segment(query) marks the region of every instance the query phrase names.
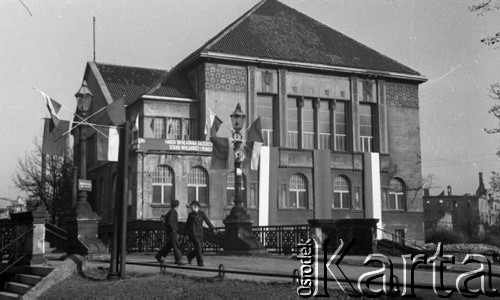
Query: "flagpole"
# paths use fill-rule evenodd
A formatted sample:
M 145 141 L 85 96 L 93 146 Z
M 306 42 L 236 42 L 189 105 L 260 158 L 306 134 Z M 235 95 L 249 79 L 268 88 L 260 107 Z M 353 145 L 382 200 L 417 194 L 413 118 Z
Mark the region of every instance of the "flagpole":
M 121 130 L 122 135 L 120 139 L 120 144 L 122 153 L 122 178 L 123 184 L 122 188 L 121 219 L 121 236 L 120 240 L 121 244 L 120 249 L 120 278 L 125 280 L 126 274 L 126 247 L 127 219 L 128 197 L 128 169 L 129 161 L 128 157 L 129 155 L 128 151 L 129 137 L 129 129 L 130 125 L 128 121 L 126 121 L 123 128 Z

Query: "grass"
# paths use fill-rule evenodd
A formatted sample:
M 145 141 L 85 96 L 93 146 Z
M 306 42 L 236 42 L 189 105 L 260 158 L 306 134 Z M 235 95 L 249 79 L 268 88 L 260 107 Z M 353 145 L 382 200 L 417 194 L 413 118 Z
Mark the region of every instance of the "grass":
M 164 274 L 141 274 L 127 273 L 128 279 L 111 281 L 106 279 L 107 272 L 99 269 L 91 269 L 86 271 L 85 276 L 75 275 L 54 286 L 41 295 L 40 299 L 69 299 L 73 300 L 80 299 L 301 299 L 296 292 L 296 286 L 292 284 L 276 283 L 259 283 L 250 281 L 232 280 L 227 279 L 190 277 L 182 275 Z

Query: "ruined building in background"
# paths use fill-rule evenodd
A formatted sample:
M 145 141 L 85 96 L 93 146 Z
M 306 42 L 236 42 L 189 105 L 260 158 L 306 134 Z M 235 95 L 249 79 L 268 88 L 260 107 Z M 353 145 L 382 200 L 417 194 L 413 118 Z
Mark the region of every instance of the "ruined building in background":
M 187 204 L 196 199 L 215 225 L 221 225 L 232 205 L 234 178 L 233 170 L 211 170 L 212 145 L 209 141 L 209 120 L 215 115 L 224 121 L 217 135 L 229 137 L 231 130 L 230 115 L 239 102 L 247 116 L 247 127 L 260 115 L 264 140 L 258 170 L 251 170 L 247 162 L 243 167 L 245 204 L 256 225 L 307 224 L 307 219 L 380 218 L 379 227 L 388 232 L 414 239 L 423 239 L 423 214 L 421 181 L 419 107 L 418 86 L 426 80 L 421 74 L 275 0 L 266 0 L 259 3 L 179 63 L 169 71 L 91 62 L 86 65 L 84 77 L 95 97 L 91 108 L 94 112 L 120 98 L 125 97 L 127 117 L 131 122 L 138 121 L 131 135 L 129 179 L 129 219 L 156 219 L 167 210 L 171 199 L 180 199 L 180 220 L 187 217 Z M 104 224 L 112 221 L 114 189 L 116 182 L 116 164 L 97 160 L 97 136 L 89 138 L 89 176 L 93 181 L 94 188 L 89 200 Z M 106 116 L 97 116 L 92 121 L 110 123 Z
M 453 195 L 451 187 L 448 186 L 446 195 L 444 191 L 439 195 L 431 196 L 428 190 L 425 190 L 423 200 L 424 204 L 425 226 L 426 233 L 430 234 L 437 231 L 452 231 L 456 233 L 460 232 L 469 237 L 482 236 L 489 227 L 494 227 L 496 230 L 500 224 L 500 201 L 493 198 L 491 194 L 488 194 L 483 181 L 483 173 L 479 173 L 479 185 L 475 194 Z

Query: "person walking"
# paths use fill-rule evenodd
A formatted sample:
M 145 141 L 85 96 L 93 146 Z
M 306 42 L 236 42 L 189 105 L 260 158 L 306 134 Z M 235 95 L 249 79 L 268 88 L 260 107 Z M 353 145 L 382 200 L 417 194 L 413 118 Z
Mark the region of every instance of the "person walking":
M 207 224 L 212 232 L 214 231 L 214 227 L 204 212 L 199 210 L 200 205 L 198 201 L 193 201 L 190 205 L 192 212 L 189 213 L 188 218 L 186 224 L 186 232 L 190 239 L 193 244 L 193 250 L 189 252 L 187 256 L 189 265 L 196 256 L 198 266 L 203 267 L 204 265 L 202 252 L 203 246 L 203 236 L 204 232 L 203 221 Z
M 179 205 L 179 200 L 172 200 L 170 209 L 166 215 L 162 216 L 162 220 L 164 223 L 166 234 L 166 243 L 159 251 L 155 256 L 156 260 L 160 263 L 164 263 L 167 255 L 173 249 L 175 261 L 176 265 L 186 265 L 182 261 L 182 255 L 179 244 L 178 237 L 178 228 L 179 230 L 178 221 L 178 216 L 177 209 Z

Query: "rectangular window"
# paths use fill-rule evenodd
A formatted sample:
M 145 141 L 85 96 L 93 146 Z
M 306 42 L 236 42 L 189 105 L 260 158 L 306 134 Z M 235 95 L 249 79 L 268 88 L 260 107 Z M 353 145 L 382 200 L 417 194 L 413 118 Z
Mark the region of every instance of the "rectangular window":
M 258 208 L 258 190 L 257 183 L 249 183 L 249 197 L 248 208 Z
M 372 105 L 368 104 L 360 104 L 359 107 L 360 131 L 360 146 L 362 152 L 373 152 L 373 122 Z
M 388 191 L 388 187 L 381 187 L 381 191 L 382 207 L 383 210 L 387 210 L 388 208 L 388 203 L 387 199 Z
M 337 101 L 335 108 L 335 151 L 347 151 L 347 133 L 346 104 L 341 101 Z
M 195 131 L 196 125 L 195 120 L 191 119 L 183 119 L 182 122 L 182 139 L 185 140 L 195 140 L 196 138 Z
M 319 107 L 318 111 L 319 145 L 318 149 L 330 149 L 331 126 L 330 125 L 330 108 L 329 101 L 322 100 Z
M 355 210 L 362 210 L 363 208 L 363 198 L 362 187 L 360 186 L 353 186 L 353 191 L 352 208 Z
M 162 186 L 160 185 L 157 186 L 153 185 L 153 197 L 152 202 L 155 203 L 162 203 Z
M 181 134 L 181 119 L 179 118 L 167 118 L 167 132 L 166 139 L 175 140 L 180 140 L 182 139 Z
M 256 110 L 257 116 L 261 116 L 261 120 L 262 132 L 265 146 L 273 146 L 273 138 L 274 126 L 273 124 L 274 120 L 273 116 L 274 112 L 274 97 L 269 95 L 258 95 L 256 101 Z
M 296 98 L 287 98 L 287 124 L 288 128 L 287 137 L 287 146 L 291 148 L 298 148 L 298 136 L 299 130 L 298 123 L 299 117 L 298 113 L 297 100 Z
M 315 135 L 314 122 L 314 116 L 313 99 L 304 99 L 304 105 L 302 109 L 302 123 L 303 127 L 302 138 L 302 148 L 307 149 L 314 149 L 314 139 Z
M 285 184 L 281 184 L 279 187 L 279 208 L 286 208 L 288 207 L 287 200 L 287 185 Z
M 405 244 L 405 233 L 404 229 L 396 229 L 395 228 L 394 233 L 395 242 L 400 244 L 403 245 Z
M 153 121 L 153 134 L 154 138 L 161 139 L 165 139 L 165 118 L 154 118 Z

